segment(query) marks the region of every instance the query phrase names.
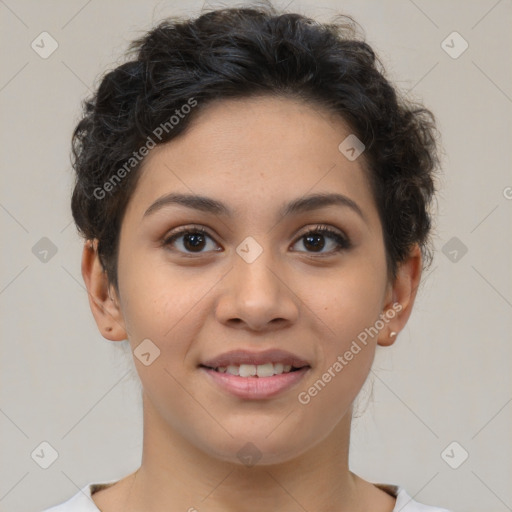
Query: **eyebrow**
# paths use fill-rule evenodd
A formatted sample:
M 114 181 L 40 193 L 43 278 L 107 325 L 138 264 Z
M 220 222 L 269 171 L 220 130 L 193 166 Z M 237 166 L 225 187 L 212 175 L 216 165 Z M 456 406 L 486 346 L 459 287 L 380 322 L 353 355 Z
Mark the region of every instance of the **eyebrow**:
M 368 224 L 368 219 L 355 201 L 344 195 L 336 193 L 318 193 L 296 199 L 282 206 L 278 214 L 281 218 L 323 208 L 332 205 L 336 205 L 350 208 L 362 218 Z M 230 217 L 234 217 L 235 214 L 233 210 L 223 203 L 217 200 L 206 196 L 187 194 L 170 193 L 159 198 L 153 203 L 149 207 L 145 212 L 143 218 L 169 205 L 178 205 L 208 213 Z

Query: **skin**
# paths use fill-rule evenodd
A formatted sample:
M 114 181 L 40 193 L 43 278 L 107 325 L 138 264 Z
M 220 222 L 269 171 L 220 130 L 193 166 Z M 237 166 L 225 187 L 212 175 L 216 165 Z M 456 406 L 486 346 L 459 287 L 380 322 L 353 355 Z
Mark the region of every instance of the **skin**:
M 117 483 L 92 495 L 102 512 L 147 510 L 254 511 L 392 511 L 396 499 L 348 470 L 348 454 L 352 405 L 369 373 L 377 345 L 388 346 L 395 340 L 389 332 L 402 330 L 411 313 L 421 275 L 421 252 L 415 245 L 392 283 L 388 278 L 381 222 L 363 169 L 364 155 L 350 162 L 337 147 L 351 131 L 340 117 L 296 100 L 264 96 L 247 99 L 225 100 L 207 105 L 185 134 L 150 151 L 123 219 L 119 242 L 118 291 L 110 284 L 102 268 L 93 242 L 85 244 L 81 269 L 89 294 L 91 308 L 102 336 L 115 342 L 128 339 L 133 351 L 147 337 L 160 349 L 160 355 L 148 367 L 133 357 L 143 387 L 144 431 L 142 467 Z M 298 385 L 269 400 L 242 400 L 223 391 L 210 382 L 198 366 L 203 361 L 237 347 L 255 351 L 281 347 L 309 361 L 311 368 Z M 308 389 L 350 346 L 354 338 L 398 302 L 403 308 L 306 406 L 298 402 L 297 393 Z M 233 219 L 170 204 L 144 217 L 145 211 L 159 198 L 171 192 L 194 193 L 218 199 L 237 212 Z M 276 214 L 282 204 L 310 193 L 343 193 L 358 204 L 366 220 L 349 208 L 336 205 L 284 218 Z M 302 236 L 323 223 L 347 235 L 353 246 L 335 253 L 336 242 L 324 234 L 322 256 Z M 193 224 L 207 228 L 208 236 L 197 251 L 182 237 L 167 246 L 161 242 L 175 229 Z M 254 262 L 248 264 L 235 250 L 247 236 L 253 237 L 264 250 Z M 252 468 L 243 464 L 236 454 L 248 442 L 254 443 L 262 457 Z

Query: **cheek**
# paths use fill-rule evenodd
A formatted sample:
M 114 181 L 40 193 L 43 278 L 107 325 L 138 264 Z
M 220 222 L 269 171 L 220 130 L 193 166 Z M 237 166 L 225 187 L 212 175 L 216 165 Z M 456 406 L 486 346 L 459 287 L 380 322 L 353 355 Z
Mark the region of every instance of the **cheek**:
M 166 339 L 172 336 L 175 326 L 180 324 L 194 309 L 208 289 L 208 283 L 204 280 L 189 280 L 179 267 L 173 267 L 167 262 L 152 260 L 141 251 L 134 251 L 130 254 L 125 251 L 125 257 L 120 258 L 118 267 L 120 290 L 123 308 L 123 315 L 129 332 L 134 339 L 142 337 L 153 338 L 164 344 Z
M 123 312 L 137 372 L 144 388 L 155 403 L 162 401 L 162 412 L 168 407 L 173 411 L 181 410 L 180 386 L 173 377 L 182 382 L 184 374 L 190 369 L 190 353 L 194 340 L 201 337 L 202 320 L 209 308 L 208 293 L 219 277 L 213 274 L 202 273 L 194 278 L 177 267 L 156 263 L 146 266 L 140 271 L 134 270 L 143 266 L 125 266 L 120 275 L 123 279 L 123 288 L 120 293 L 123 299 Z M 147 367 L 139 354 L 149 352 L 158 355 Z
M 323 308 L 323 319 L 335 333 L 326 338 L 317 340 L 321 347 L 318 366 L 314 370 L 314 375 L 297 393 L 297 401 L 303 409 L 305 421 L 309 421 L 318 428 L 315 418 L 322 418 L 322 427 L 325 435 L 343 418 L 360 391 L 370 371 L 374 359 L 377 338 L 376 331 L 371 329 L 379 317 L 380 311 L 376 293 L 366 294 L 360 289 L 348 290 L 343 294 L 339 293 L 332 296 L 332 303 Z M 330 299 L 324 297 L 325 302 Z
M 312 303 L 336 337 L 335 344 L 330 344 L 331 348 L 337 345 L 337 349 L 342 349 L 344 344 L 349 340 L 355 337 L 367 327 L 374 324 L 382 310 L 382 295 L 385 288 L 385 283 L 381 273 L 372 267 L 361 263 L 348 266 L 331 276 L 327 284 L 312 297 Z
M 385 281 L 379 282 L 379 274 L 368 271 L 371 267 L 364 264 L 352 266 L 340 272 L 332 278 L 328 287 L 324 287 L 321 293 L 317 293 L 312 299 L 322 320 L 331 329 L 328 338 L 318 340 L 322 348 L 317 374 L 322 381 L 316 386 L 321 390 L 322 398 L 318 401 L 326 403 L 330 400 L 344 407 L 345 397 L 350 401 L 354 399 L 364 382 L 370 370 L 374 357 L 378 331 L 375 326 L 380 317 L 382 305 L 381 301 Z M 312 389 L 313 396 L 318 392 Z

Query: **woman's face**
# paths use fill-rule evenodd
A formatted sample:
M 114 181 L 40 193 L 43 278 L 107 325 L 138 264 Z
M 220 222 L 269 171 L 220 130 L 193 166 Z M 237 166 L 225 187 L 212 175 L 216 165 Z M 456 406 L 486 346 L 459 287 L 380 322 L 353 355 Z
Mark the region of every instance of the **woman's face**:
M 347 414 L 370 370 L 378 337 L 370 335 L 357 353 L 353 344 L 365 329 L 374 326 L 383 310 L 391 305 L 391 288 L 388 284 L 382 228 L 371 191 L 362 169 L 362 156 L 351 161 L 337 148 L 350 133 L 342 120 L 310 106 L 287 99 L 264 97 L 239 100 L 229 100 L 208 105 L 185 135 L 151 150 L 123 219 L 119 245 L 118 272 L 120 309 L 144 392 L 144 402 L 148 431 L 158 424 L 214 458 L 241 463 L 239 451 L 250 442 L 263 463 L 286 462 L 326 439 Z M 242 358 L 217 361 L 222 367 L 232 362 L 232 371 L 253 372 L 250 362 L 268 363 L 256 371 L 281 372 L 292 355 L 302 370 L 269 377 L 235 376 L 201 366 L 234 350 Z M 339 194 L 343 200 L 323 205 L 301 202 L 313 194 Z M 207 197 L 211 202 L 195 202 L 196 208 L 173 202 L 171 194 Z M 331 380 L 308 392 L 329 368 Z M 314 233 L 319 225 L 328 227 L 342 238 L 322 233 Z M 258 360 L 249 357 L 272 349 L 289 353 L 264 355 Z M 291 209 L 283 216 L 286 205 L 299 201 L 306 207 Z M 189 233 L 169 238 L 184 227 Z M 224 205 L 214 210 L 212 201 Z M 343 357 L 351 349 L 353 358 Z

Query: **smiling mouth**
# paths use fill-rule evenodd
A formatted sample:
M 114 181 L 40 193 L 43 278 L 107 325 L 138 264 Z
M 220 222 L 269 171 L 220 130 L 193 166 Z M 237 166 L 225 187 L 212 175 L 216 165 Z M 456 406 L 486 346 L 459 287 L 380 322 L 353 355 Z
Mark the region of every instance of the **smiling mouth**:
M 297 368 L 289 364 L 285 367 L 284 363 L 242 364 L 236 365 L 230 365 L 226 367 L 213 367 L 201 364 L 199 368 L 214 386 L 230 396 L 244 400 L 265 400 L 274 398 L 298 385 L 312 369 L 308 364 Z
M 297 367 L 290 365 L 285 365 L 281 363 L 274 363 L 270 362 L 263 364 L 256 365 L 254 364 L 245 364 L 213 367 L 202 365 L 200 366 L 209 370 L 212 370 L 218 373 L 230 374 L 230 375 L 249 378 L 248 377 L 262 378 L 294 372 L 304 369 L 309 368 L 309 364 L 301 367 Z

